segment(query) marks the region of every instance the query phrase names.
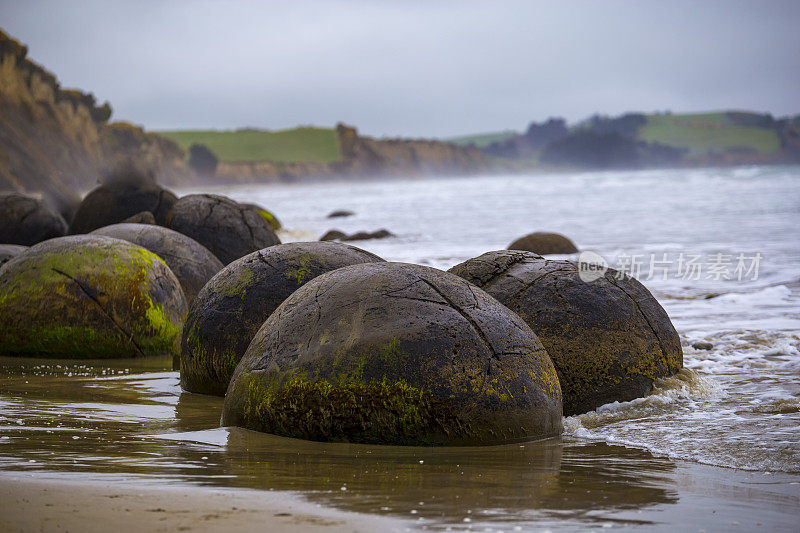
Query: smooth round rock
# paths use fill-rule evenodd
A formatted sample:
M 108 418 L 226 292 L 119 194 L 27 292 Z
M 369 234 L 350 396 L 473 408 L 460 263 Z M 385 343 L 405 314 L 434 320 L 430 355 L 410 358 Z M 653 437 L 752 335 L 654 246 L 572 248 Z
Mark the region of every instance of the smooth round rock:
M 245 206 L 223 196 L 207 194 L 195 194 L 182 197 L 174 206 L 167 219 L 167 227 L 189 236 L 210 250 L 225 265 L 252 252 L 281 243 L 279 239 L 266 220 L 257 213 L 253 208 Z
M 579 250 L 570 239 L 558 233 L 534 232 L 518 239 L 512 242 L 508 247 L 509 250 L 516 250 L 532 252 L 540 255 L 561 254 L 568 254 L 577 253 Z
M 70 234 L 85 234 L 102 227 L 122 222 L 131 217 L 145 211 L 150 212 L 158 225 L 165 225 L 167 216 L 170 210 L 177 201 L 177 197 L 171 192 L 153 183 L 147 181 L 137 182 L 120 180 L 104 184 L 90 191 L 82 201 L 70 225 Z
M 92 235 L 102 235 L 124 240 L 141 246 L 156 254 L 163 259 L 178 279 L 189 304 L 193 301 L 206 282 L 224 267 L 222 263 L 206 248 L 189 237 L 170 229 L 154 225 L 123 223 L 109 226 L 93 231 Z
M 191 307 L 182 336 L 180 369 L 182 387 L 187 391 L 224 396 L 234 370 L 256 332 L 277 307 L 297 289 L 312 279 L 326 272 L 354 264 L 384 261 L 378 256 L 352 246 L 336 243 L 304 242 L 276 245 L 243 257 L 229 265 L 207 283 Z
M 399 263 L 369 263 L 342 268 L 317 277 L 291 295 L 265 322 L 248 348 L 230 383 L 223 411 L 222 424 L 304 439 L 402 445 L 477 445 L 506 443 L 556 435 L 562 431 L 561 395 L 557 374 L 542 344 L 521 319 L 483 291 L 456 276 L 429 267 Z
M 178 281 L 162 259 L 146 249 L 128 242 L 107 237 L 82 235 L 52 239 L 34 246 L 6 263 L 0 270 L 0 355 L 69 358 L 79 359 L 100 358 L 126 358 L 177 353 L 181 327 L 187 311 L 187 305 Z
M 627 401 L 644 396 L 651 391 L 655 379 L 679 372 L 683 362 L 680 339 L 667 314 L 650 292 L 636 280 L 610 269 L 601 277 L 588 283 L 580 279 L 576 265 L 572 262 L 549 260 L 531 253 L 504 250 L 487 253 L 453 267 L 451 272 L 482 288 L 524 319 L 537 335 L 547 350 L 558 372 L 564 397 L 564 414 L 570 415 L 591 411 L 604 404 L 616 401 Z
M 28 249 L 28 247 L 19 245 L 7 244 L 0 244 L 0 267 L 14 257 L 18 255 Z
M 63 236 L 67 230 L 67 225 L 61 215 L 50 209 L 42 200 L 18 193 L 0 193 L 0 243 L 30 246 L 48 239 Z

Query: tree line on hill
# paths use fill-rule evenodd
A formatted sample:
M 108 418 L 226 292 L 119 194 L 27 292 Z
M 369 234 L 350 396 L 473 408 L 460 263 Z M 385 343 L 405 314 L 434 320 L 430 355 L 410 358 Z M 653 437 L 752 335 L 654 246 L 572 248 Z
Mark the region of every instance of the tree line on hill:
M 524 133 L 494 142 L 483 148 L 484 154 L 497 158 L 540 163 L 546 165 L 604 169 L 682 166 L 687 163 L 690 148 L 646 141 L 640 138 L 640 131 L 648 123 L 648 117 L 640 113 L 627 113 L 617 117 L 595 115 L 571 129 L 564 118 L 551 118 L 541 123 L 532 122 Z M 730 125 L 770 130 L 776 133 L 780 142 L 780 149 L 766 161 L 764 155 L 746 147 L 731 147 L 721 152 L 694 159 L 695 163 L 712 162 L 747 163 L 749 158 L 755 163 L 771 162 L 780 163 L 800 162 L 800 115 L 776 120 L 772 115 L 743 112 L 726 112 L 725 119 Z

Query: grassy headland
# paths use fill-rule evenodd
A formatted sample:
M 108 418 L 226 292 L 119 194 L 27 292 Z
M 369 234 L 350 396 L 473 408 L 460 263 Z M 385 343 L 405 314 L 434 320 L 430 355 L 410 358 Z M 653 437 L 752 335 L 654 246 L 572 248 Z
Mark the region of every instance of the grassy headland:
M 780 138 L 774 129 L 739 124 L 729 113 L 719 112 L 709 113 L 670 115 L 663 114 L 655 115 L 646 115 L 647 122 L 639 131 L 639 138 L 647 142 L 654 142 L 678 148 L 687 148 L 692 156 L 734 149 L 751 149 L 763 154 L 775 153 L 780 147 Z
M 186 150 L 193 144 L 202 144 L 208 147 L 220 161 L 233 162 L 259 161 L 329 163 L 341 159 L 335 130 L 327 128 L 307 127 L 300 127 L 292 129 L 274 131 L 255 129 L 223 130 L 182 130 L 160 131 L 158 133 L 176 142 Z

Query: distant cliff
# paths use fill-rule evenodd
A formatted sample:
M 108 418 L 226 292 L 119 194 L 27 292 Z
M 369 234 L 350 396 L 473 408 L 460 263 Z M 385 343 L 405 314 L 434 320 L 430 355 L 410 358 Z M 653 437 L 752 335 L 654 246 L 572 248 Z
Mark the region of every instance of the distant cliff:
M 436 140 L 396 139 L 377 139 L 360 136 L 355 128 L 338 123 L 335 132 L 340 157 L 335 162 L 220 161 L 212 181 L 237 182 L 291 181 L 309 177 L 321 178 L 332 176 L 367 177 L 443 175 L 448 174 L 457 175 L 478 173 L 489 168 L 486 158 L 480 149 L 460 146 Z
M 27 57 L 27 48 L 0 30 L 0 188 L 43 193 L 57 200 L 71 197 L 94 186 L 103 174 L 122 160 L 131 159 L 152 169 L 160 181 L 173 184 L 189 182 L 194 174 L 186 167 L 184 151 L 174 142 L 124 122 L 108 123 L 112 110 L 108 103 L 98 105 L 93 94 L 61 88 L 55 76 Z

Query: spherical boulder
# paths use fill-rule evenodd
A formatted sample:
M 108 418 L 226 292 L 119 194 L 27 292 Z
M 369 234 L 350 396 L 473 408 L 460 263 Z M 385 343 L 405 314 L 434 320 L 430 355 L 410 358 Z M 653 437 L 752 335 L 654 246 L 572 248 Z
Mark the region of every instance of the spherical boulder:
M 509 250 L 516 250 L 532 252 L 538 254 L 544 255 L 557 254 L 571 254 L 579 251 L 572 241 L 566 237 L 557 233 L 535 232 L 514 240 L 508 247 Z
M 18 255 L 28 249 L 28 247 L 24 246 L 8 244 L 0 244 L 0 267 L 14 257 Z
M 176 353 L 187 305 L 178 281 L 162 259 L 145 249 L 128 242 L 107 237 L 82 235 L 48 240 L 32 247 L 0 267 L 0 355 L 69 358 L 125 358 Z
M 167 227 L 191 237 L 210 250 L 224 265 L 250 253 L 280 243 L 279 239 L 266 220 L 257 213 L 253 208 L 245 206 L 223 196 L 208 194 L 193 194 L 181 198 L 174 206 L 167 219 Z
M 153 225 L 125 223 L 108 226 L 94 231 L 92 235 L 102 235 L 124 240 L 141 246 L 154 253 L 163 259 L 178 279 L 186 297 L 187 303 L 191 303 L 208 280 L 223 268 L 222 263 L 207 249 L 192 239 L 182 234 L 164 227 Z
M 404 445 L 477 445 L 506 443 L 556 435 L 562 430 L 561 395 L 557 374 L 542 344 L 522 320 L 483 291 L 455 276 L 429 267 L 398 263 L 370 263 L 346 267 L 321 275 L 296 291 L 271 315 L 257 333 L 231 379 L 223 410 L 222 423 L 302 439 Z
M 564 414 L 569 415 L 587 412 L 609 402 L 630 400 L 646 395 L 652 388 L 655 379 L 677 373 L 682 366 L 683 356 L 679 337 L 667 314 L 650 292 L 639 282 L 612 269 L 593 281 L 585 282 L 579 277 L 577 267 L 573 262 L 549 260 L 532 253 L 505 250 L 487 253 L 455 266 L 449 270 L 483 289 L 524 319 L 537 335 L 547 350 L 558 372 L 564 397 Z
M 282 228 L 282 225 L 280 221 L 272 212 L 257 204 L 251 203 L 242 203 L 241 205 L 252 209 L 261 217 L 268 222 L 268 223 L 273 230 L 276 231 Z
M 30 246 L 47 239 L 63 236 L 67 230 L 67 224 L 61 216 L 49 208 L 42 200 L 18 193 L 0 193 L 0 243 Z
M 168 213 L 177 201 L 177 197 L 171 192 L 148 180 L 135 181 L 131 176 L 130 180 L 121 179 L 108 182 L 90 191 L 81 203 L 70 225 L 70 234 L 81 234 L 88 233 L 98 228 L 122 222 L 131 217 L 145 211 L 151 212 L 155 220 L 160 225 L 165 225 Z
M 277 307 L 298 288 L 323 273 L 353 264 L 384 261 L 378 256 L 348 245 L 337 243 L 300 242 L 273 246 L 248 255 L 230 264 L 207 283 L 191 307 L 182 336 L 180 361 L 181 385 L 186 391 L 224 396 L 234 370 L 256 332 Z

